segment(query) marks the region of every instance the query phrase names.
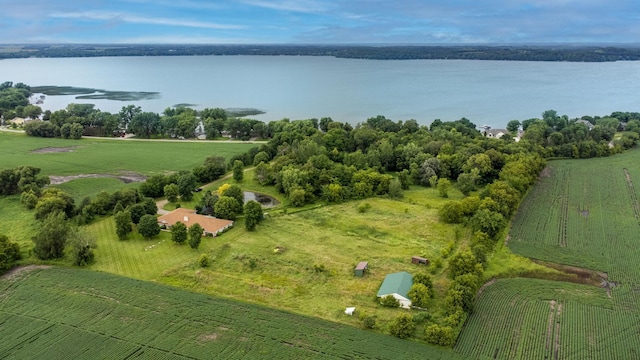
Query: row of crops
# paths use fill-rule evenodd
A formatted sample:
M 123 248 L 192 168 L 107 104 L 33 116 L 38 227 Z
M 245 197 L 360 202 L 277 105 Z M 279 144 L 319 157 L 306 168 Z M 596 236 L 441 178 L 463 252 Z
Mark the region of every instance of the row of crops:
M 477 358 L 512 359 L 546 358 L 557 359 L 640 359 L 640 236 L 640 204 L 637 196 L 640 191 L 640 150 L 636 149 L 610 158 L 553 161 L 520 206 L 512 224 L 508 245 L 514 252 L 532 258 L 606 272 L 608 276 L 605 289 L 543 280 L 527 279 L 500 280 L 485 289 L 477 301 L 476 309 L 467 322 L 454 350 L 467 356 Z
M 640 318 L 635 314 L 626 314 L 615 309 L 612 302 L 602 290 L 578 285 L 544 280 L 528 279 L 505 279 L 498 281 L 484 290 L 476 304 L 476 309 L 467 321 L 454 350 L 470 358 L 513 359 L 633 359 L 640 357 Z
M 403 358 L 456 359 L 461 357 L 453 352 L 317 319 L 305 317 L 264 307 L 211 297 L 157 284 L 139 281 L 99 272 L 60 268 L 27 271 L 15 278 L 0 279 L 0 359 L 46 359 L 59 358 L 82 359 L 254 359 L 258 358 L 335 359 L 394 359 Z
M 640 276 L 640 252 L 636 251 L 640 242 L 637 235 L 640 231 L 637 210 L 639 206 L 633 179 L 640 185 L 640 165 L 636 159 L 639 151 L 635 150 L 612 158 L 556 161 L 550 164 L 551 176 L 542 178 L 526 198 L 515 216 L 510 234 L 509 247 L 515 252 L 528 257 L 608 272 L 610 280 L 623 284 L 637 283 Z

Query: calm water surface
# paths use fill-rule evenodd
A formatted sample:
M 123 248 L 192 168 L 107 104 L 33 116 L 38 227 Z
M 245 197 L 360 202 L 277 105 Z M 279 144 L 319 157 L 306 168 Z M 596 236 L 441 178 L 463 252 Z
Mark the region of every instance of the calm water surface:
M 436 60 L 385 61 L 342 59 L 326 57 L 263 56 L 181 56 L 177 57 L 108 57 L 100 58 L 18 59 L 0 60 L 0 81 L 23 82 L 32 86 L 45 85 L 76 86 L 112 90 L 160 92 L 161 98 L 136 102 L 145 111 L 162 112 L 165 108 L 181 103 L 197 104 L 197 109 L 208 107 L 251 107 L 263 110 L 266 114 L 253 117 L 264 121 L 277 120 L 285 117 L 295 119 L 329 116 L 335 120 L 356 123 L 379 114 L 395 120 L 417 119 L 420 124 L 429 124 L 433 119 L 454 120 L 465 117 L 477 124 L 487 124 L 500 127 L 510 120 L 537 117 L 545 110 L 552 109 L 572 117 L 587 115 L 606 115 L 614 111 L 640 111 L 640 62 L 585 63 Z M 95 104 L 101 110 L 115 112 L 132 102 L 101 100 L 77 100 L 72 96 L 49 96 L 41 107 L 52 110 L 63 108 L 70 102 Z

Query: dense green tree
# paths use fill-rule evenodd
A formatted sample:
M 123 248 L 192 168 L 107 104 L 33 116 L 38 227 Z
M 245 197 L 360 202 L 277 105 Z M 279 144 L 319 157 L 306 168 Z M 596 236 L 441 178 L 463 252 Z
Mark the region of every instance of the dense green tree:
M 188 242 L 190 246 L 192 249 L 196 249 L 199 247 L 203 233 L 204 230 L 197 222 L 190 227 L 188 229 Z
M 400 199 L 403 197 L 403 189 L 401 181 L 397 178 L 395 178 L 390 182 L 389 187 L 389 195 L 391 198 Z
M 166 176 L 162 175 L 153 175 L 140 185 L 139 189 L 142 195 L 148 197 L 156 198 L 164 196 L 164 186 L 168 185 L 168 180 Z
M 44 190 L 35 207 L 35 218 L 41 221 L 51 213 L 61 211 L 66 217 L 71 218 L 74 212 L 74 199 L 69 194 L 58 188 L 48 188 Z
M 403 339 L 411 337 L 415 329 L 415 324 L 411 315 L 407 314 L 401 314 L 394 320 L 390 327 L 391 334 L 399 338 Z
M 10 241 L 6 235 L 0 234 L 0 273 L 9 270 L 13 266 L 15 262 L 21 258 L 20 249 L 18 244 Z
M 454 333 L 451 327 L 445 326 L 441 326 L 437 324 L 430 324 L 425 329 L 426 340 L 431 344 L 437 345 L 445 347 L 449 347 L 453 345 L 455 340 Z
M 20 199 L 21 203 L 28 209 L 34 209 L 38 201 L 38 198 L 34 191 L 30 190 L 22 193 Z
M 474 231 L 480 231 L 488 234 L 491 238 L 495 238 L 505 225 L 506 222 L 504 216 L 500 213 L 496 212 L 486 209 L 479 209 L 472 217 L 469 222 L 471 226 Z
M 193 169 L 194 174 L 201 183 L 207 183 L 211 181 L 215 180 L 222 176 L 226 171 L 226 161 L 224 157 L 220 156 L 211 156 L 204 160 L 204 164 Z
M 268 153 L 264 151 L 260 151 L 254 156 L 253 163 L 254 166 L 257 166 L 262 162 L 266 163 L 270 161 L 270 157 Z
M 218 195 L 221 196 L 226 196 L 231 197 L 237 200 L 239 204 L 243 205 L 244 201 L 244 193 L 241 188 L 237 185 L 233 184 L 223 184 L 222 186 L 218 188 Z
M 32 239 L 35 245 L 34 250 L 35 255 L 40 259 L 45 260 L 60 258 L 64 255 L 64 251 L 70 228 L 64 212 L 60 211 L 54 211 L 46 214 L 43 219 L 34 238 Z
M 123 106 L 120 111 L 118 115 L 119 115 L 120 125 L 122 129 L 127 129 L 129 125 L 134 117 L 142 112 L 141 107 L 133 105 L 129 105 L 127 106 Z
M 438 178 L 437 188 L 439 195 L 444 198 L 447 198 L 449 190 L 450 190 L 451 184 L 449 180 L 445 178 L 440 178 L 439 180 Z
M 176 202 L 178 197 L 180 193 L 180 190 L 177 184 L 172 183 L 164 186 L 164 195 L 170 203 L 171 202 Z
M 457 277 L 468 273 L 477 274 L 482 272 L 482 268 L 478 266 L 477 260 L 473 254 L 470 249 L 464 249 L 459 251 L 455 254 L 449 259 L 449 277 L 453 279 Z
M 214 211 L 215 215 L 219 218 L 231 220 L 235 220 L 236 216 L 242 211 L 242 205 L 235 198 L 227 196 L 221 196 L 215 204 Z
M 250 200 L 244 205 L 244 209 L 245 227 L 248 231 L 253 231 L 258 223 L 262 221 L 264 217 L 261 205 L 257 201 Z
M 445 223 L 452 224 L 458 224 L 463 222 L 464 218 L 463 208 L 461 202 L 457 201 L 447 201 L 438 211 L 439 220 Z
M 243 180 L 244 174 L 243 170 L 244 166 L 243 162 L 239 160 L 235 160 L 232 167 L 233 173 L 233 179 L 238 182 L 240 182 Z
M 418 283 L 423 285 L 427 287 L 428 289 L 432 290 L 433 288 L 433 283 L 430 275 L 424 272 L 420 272 L 413 275 L 413 280 L 414 284 Z M 433 293 L 431 293 L 431 296 L 433 296 Z
M 182 244 L 187 240 L 188 236 L 187 228 L 185 224 L 179 221 L 172 226 L 170 230 L 171 232 L 172 237 L 172 241 L 178 244 Z
M 188 201 L 192 199 L 193 195 L 193 191 L 196 189 L 198 180 L 194 174 L 190 172 L 187 172 L 182 174 L 178 177 L 177 184 L 180 196 L 182 200 Z
M 431 297 L 432 297 L 431 290 L 423 284 L 419 283 L 414 283 L 408 293 L 409 298 L 411 299 L 412 305 L 418 307 L 422 308 L 426 308 L 428 304 Z
M 519 120 L 512 120 L 507 123 L 507 129 L 510 133 L 515 134 L 518 130 L 520 128 L 521 124 Z
M 116 233 L 119 239 L 122 240 L 126 238 L 128 234 L 132 232 L 132 222 L 133 224 L 131 213 L 129 210 L 126 210 L 115 213 L 114 218 L 116 229 Z
M 149 138 L 160 133 L 161 128 L 161 124 L 160 117 L 157 113 L 147 112 L 143 112 L 135 115 L 130 121 L 128 129 L 138 137 Z
M 476 184 L 479 178 L 480 178 L 478 174 L 478 169 L 474 168 L 469 172 L 461 173 L 458 177 L 456 183 L 458 189 L 467 197 L 472 191 L 476 190 Z
M 72 228 L 69 233 L 68 241 L 74 265 L 79 266 L 85 266 L 93 263 L 95 257 L 94 250 L 96 247 L 96 240 L 93 234 L 85 228 Z
M 149 239 L 159 234 L 160 232 L 160 228 L 158 224 L 157 219 L 154 215 L 146 214 L 141 217 L 139 222 L 137 226 L 138 233 L 140 233 L 144 238 Z

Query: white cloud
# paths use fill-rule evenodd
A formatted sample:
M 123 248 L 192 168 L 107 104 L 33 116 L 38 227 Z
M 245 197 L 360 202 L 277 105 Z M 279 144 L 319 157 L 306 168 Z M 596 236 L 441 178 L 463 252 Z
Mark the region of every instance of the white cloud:
M 84 12 L 54 13 L 48 16 L 55 18 L 60 18 L 83 19 L 89 20 L 118 21 L 128 23 L 186 27 L 223 30 L 232 30 L 243 29 L 247 27 L 241 25 L 225 24 L 182 19 L 143 17 L 124 13 L 116 12 L 88 11 Z
M 328 8 L 325 3 L 311 0 L 303 0 L 291 1 L 287 0 L 281 1 L 252 0 L 241 0 L 242 3 L 253 6 L 275 10 L 291 12 L 310 13 L 321 13 L 326 12 Z

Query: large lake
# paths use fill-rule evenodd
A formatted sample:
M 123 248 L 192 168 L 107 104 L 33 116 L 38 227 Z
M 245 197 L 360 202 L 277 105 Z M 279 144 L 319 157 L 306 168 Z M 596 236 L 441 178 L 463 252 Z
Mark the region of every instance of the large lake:
M 22 82 L 32 86 L 45 85 L 75 86 L 114 90 L 159 92 L 161 98 L 136 102 L 145 111 L 162 112 L 165 108 L 182 103 L 197 104 L 197 109 L 208 107 L 248 107 L 261 109 L 267 113 L 253 118 L 268 121 L 286 118 L 295 119 L 330 116 L 337 121 L 356 123 L 378 114 L 394 120 L 416 119 L 420 124 L 428 124 L 435 119 L 454 120 L 465 117 L 476 123 L 502 127 L 510 120 L 539 117 L 544 110 L 551 109 L 571 117 L 586 115 L 606 115 L 614 111 L 640 111 L 640 62 L 579 63 L 442 60 L 360 60 L 325 57 L 264 56 L 182 56 L 174 57 L 37 58 L 0 60 L 0 81 Z M 63 108 L 70 102 L 95 104 L 101 110 L 115 112 L 131 102 L 100 100 L 75 100 L 73 96 L 49 96 L 41 107 L 52 110 Z

